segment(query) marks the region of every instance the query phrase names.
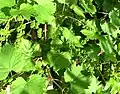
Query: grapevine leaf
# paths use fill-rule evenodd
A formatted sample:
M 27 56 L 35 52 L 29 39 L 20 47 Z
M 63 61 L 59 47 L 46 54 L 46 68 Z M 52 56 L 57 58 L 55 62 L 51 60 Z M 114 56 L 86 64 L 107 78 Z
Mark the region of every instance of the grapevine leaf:
M 76 66 L 74 63 L 72 66 L 71 72 L 69 69 L 64 72 L 64 76 L 65 82 L 70 82 L 74 80 L 80 73 L 81 68 L 82 70 L 81 66 Z M 68 74 L 71 73 L 75 75 L 75 78 L 71 77 L 72 76 Z
M 66 3 L 66 0 L 56 0 L 60 3 Z
M 111 37 L 109 36 L 102 36 L 98 39 L 100 40 L 99 46 L 100 46 L 102 51 L 105 52 L 105 58 L 108 60 L 110 60 L 114 62 L 116 61 L 116 58 L 112 48 L 113 48 L 113 42 L 111 41 L 113 41 Z
M 119 90 L 120 92 L 120 83 L 118 79 L 117 80 L 113 78 L 110 78 L 110 79 L 107 83 L 105 87 L 105 90 L 109 89 L 111 87 L 110 93 L 112 94 L 116 94 Z
M 95 6 L 92 4 L 92 1 L 94 0 L 80 0 L 81 7 L 82 6 L 85 10 L 85 11 L 90 13 L 95 14 L 96 10 Z
M 89 44 L 89 45 L 85 47 L 86 51 L 87 51 L 88 55 L 92 60 L 97 61 L 99 60 L 99 58 L 98 54 L 100 51 L 101 50 L 99 46 L 95 44 Z
M 56 6 L 55 5 L 52 1 L 48 0 L 47 0 L 48 2 L 41 0 L 37 1 L 39 0 L 36 0 L 38 4 L 39 5 L 35 5 L 33 6 L 35 10 L 38 15 L 36 16 L 35 16 L 37 21 L 40 23 L 46 23 L 44 22 L 51 23 L 52 21 L 53 19 L 54 21 L 54 16 L 53 16 L 56 10 Z
M 106 23 L 101 23 L 101 27 L 103 31 L 109 35 L 111 35 L 115 38 L 117 38 L 117 34 L 119 33 L 119 29 L 111 23 L 108 23 L 104 22 Z
M 82 34 L 85 34 L 83 35 L 87 36 L 88 39 L 93 39 L 95 35 L 95 32 L 94 31 L 90 31 L 86 29 L 82 29 L 84 30 L 81 30 Z
M 55 0 L 45 0 L 47 1 L 39 0 L 33 0 L 35 1 L 40 5 L 44 5 L 48 4 L 46 5 L 53 4 L 53 1 Z
M 106 0 L 103 2 L 103 8 L 105 11 L 109 11 L 113 9 L 114 7 L 114 6 L 109 0 L 109 2 Z
M 5 79 L 9 73 L 9 72 L 13 70 L 14 71 L 18 72 L 24 69 L 25 70 L 28 70 L 33 69 L 34 66 L 31 59 L 32 54 L 32 50 L 30 50 L 29 42 L 25 41 L 21 42 L 21 45 L 18 46 L 20 47 L 16 47 L 16 48 L 8 44 L 7 44 L 1 48 L 0 57 L 1 55 L 0 60 L 0 79 Z M 27 69 L 26 68 L 27 66 Z
M 56 0 L 60 3 L 65 4 L 72 4 L 70 5 L 75 4 L 77 3 L 77 0 Z
M 117 4 L 117 0 L 104 0 L 103 3 L 103 10 L 108 12 L 112 10 L 112 8 L 113 10 L 116 2 Z
M 11 93 L 14 94 L 44 94 L 46 90 L 46 79 L 41 77 L 40 75 L 34 75 L 30 76 L 30 78 L 27 82 L 21 77 L 18 78 L 14 81 L 13 82 L 11 86 Z
M 86 21 L 86 25 L 85 28 L 81 30 L 81 33 L 85 35 L 85 37 L 86 35 L 88 39 L 96 39 L 97 37 L 96 32 L 99 30 L 96 28 L 95 21 L 94 20 L 88 21 L 90 20 Z
M 71 9 L 73 9 L 75 13 L 79 16 L 83 18 L 85 18 L 85 17 L 81 8 L 76 5 L 73 4 L 71 7 Z
M 47 54 L 48 62 L 49 64 L 54 67 L 55 70 L 57 70 L 65 68 L 69 66 L 70 64 L 69 59 L 70 61 L 70 54 L 67 52 L 61 53 L 63 54 L 55 53 L 56 52 L 52 53 L 54 52 L 50 52 Z
M 73 93 L 74 94 L 84 94 L 85 92 L 84 88 L 85 89 L 87 89 L 90 84 L 89 77 L 85 76 L 81 74 L 79 74 L 79 75 L 75 80 L 70 83 L 71 85 L 71 90 Z M 68 74 L 72 76 L 70 77 L 75 77 L 75 75 L 71 73 Z
M 120 26 L 120 20 L 119 16 L 120 14 L 120 10 L 115 9 L 113 10 L 109 13 L 110 23 L 111 23 L 117 26 Z
M 37 15 L 35 10 L 34 9 L 32 5 L 23 3 L 23 4 L 20 5 L 20 9 L 19 10 L 15 9 L 12 9 L 10 12 L 12 16 L 17 15 L 21 15 L 25 17 L 25 19 L 30 19 L 30 17 L 32 14 L 36 16 Z
M 11 70 L 18 71 L 22 70 L 23 66 L 24 66 L 24 62 L 21 62 L 22 58 L 23 59 L 22 55 L 23 54 L 18 51 L 13 48 L 15 47 L 10 46 L 12 45 L 6 44 L 5 46 L 1 48 L 0 57 L 0 78 L 1 80 L 6 78 L 9 73 Z
M 23 54 L 24 59 L 22 59 L 22 62 L 26 62 L 24 65 L 23 70 L 26 71 L 33 70 L 34 66 L 34 64 L 32 60 L 32 56 L 34 52 L 32 46 L 31 47 L 32 44 L 29 40 L 23 39 L 19 42 L 18 46 L 19 44 L 19 48 Z
M 12 94 L 21 94 L 21 93 L 23 90 L 25 86 L 26 83 L 27 85 L 27 83 L 22 77 L 18 77 L 15 81 L 12 82 L 11 89 Z
M 7 18 L 4 13 L 0 11 L 0 19 L 4 19 L 2 20 L 0 20 L 0 23 L 6 21 Z
M 102 51 L 107 53 L 108 54 L 112 53 L 113 49 L 112 51 L 112 42 L 111 37 L 107 36 L 105 37 L 101 36 L 103 37 L 100 37 L 100 46 Z
M 47 94 L 59 94 L 57 90 L 49 90 L 48 89 Z
M 15 4 L 15 0 L 9 0 L 3 1 L 5 0 L 0 0 L 0 9 L 4 7 L 10 7 L 14 5 Z
M 62 28 L 62 33 L 65 39 L 70 43 L 76 46 L 77 47 L 82 47 L 82 46 L 79 41 L 79 38 L 73 34 L 73 32 L 67 28 Z
M 96 93 L 97 90 L 103 86 L 99 85 L 101 83 L 99 82 L 98 81 L 95 76 L 91 76 L 90 80 L 91 78 L 91 82 L 89 87 L 88 85 L 88 89 L 85 90 L 86 94 Z

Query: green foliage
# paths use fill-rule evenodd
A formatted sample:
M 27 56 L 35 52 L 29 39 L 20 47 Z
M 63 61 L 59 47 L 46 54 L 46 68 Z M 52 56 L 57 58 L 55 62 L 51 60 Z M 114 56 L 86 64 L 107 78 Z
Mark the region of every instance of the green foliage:
M 6 2 L 3 0 L 1 0 L 0 3 L 0 9 L 6 7 L 10 7 L 14 5 L 15 4 L 15 0 L 7 0 Z
M 120 92 L 120 56 L 120 29 L 119 31 L 120 23 L 120 4 L 119 0 L 5 0 L 7 1 L 0 0 L 0 94 L 119 94 Z
M 14 81 L 13 82 L 11 86 L 11 88 L 12 94 L 45 94 L 43 93 L 47 90 L 45 89 L 46 87 L 46 83 L 47 85 L 45 78 L 43 78 L 39 75 L 31 75 L 31 76 L 27 82 L 23 79 L 24 78 L 19 77 Z

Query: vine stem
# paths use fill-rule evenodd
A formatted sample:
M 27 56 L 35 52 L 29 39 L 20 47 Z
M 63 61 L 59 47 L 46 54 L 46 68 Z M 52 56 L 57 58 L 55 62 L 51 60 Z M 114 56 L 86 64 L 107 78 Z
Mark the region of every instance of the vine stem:
M 102 74 L 100 70 L 98 70 L 105 84 L 105 82 L 106 82 L 103 75 Z
M 44 31 L 43 31 L 45 35 L 44 34 L 45 41 L 47 38 L 47 24 L 45 24 L 44 27 Z
M 59 81 L 53 78 L 51 74 L 50 71 L 48 71 L 50 78 L 53 79 L 51 81 L 56 84 L 57 87 L 58 86 L 59 89 L 61 90 L 62 93 L 63 94 L 63 91 L 64 91 L 62 88 L 56 81 Z M 49 70 L 49 69 L 48 69 Z M 56 80 L 56 81 L 55 80 Z M 61 82 L 61 81 L 60 82 Z

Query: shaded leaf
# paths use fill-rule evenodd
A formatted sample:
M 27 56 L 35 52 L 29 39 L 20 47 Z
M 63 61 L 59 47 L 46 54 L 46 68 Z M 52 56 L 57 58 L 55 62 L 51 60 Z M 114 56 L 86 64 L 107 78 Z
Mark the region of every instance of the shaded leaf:
M 69 53 L 68 52 L 60 53 L 62 54 L 58 53 L 49 52 L 47 55 L 47 59 L 49 64 L 55 68 L 55 70 L 57 70 L 65 68 L 69 66 L 70 64 L 70 60 L 69 62 L 70 58 L 71 58 Z

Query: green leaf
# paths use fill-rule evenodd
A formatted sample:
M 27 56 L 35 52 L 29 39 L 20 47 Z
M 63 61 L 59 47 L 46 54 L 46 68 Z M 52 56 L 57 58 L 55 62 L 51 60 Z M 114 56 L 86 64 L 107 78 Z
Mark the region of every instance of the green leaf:
M 21 39 L 21 40 L 18 45 L 20 50 L 23 55 L 22 63 L 23 62 L 27 62 L 24 64 L 23 71 L 29 71 L 34 69 L 34 64 L 32 60 L 33 52 L 34 54 L 35 50 L 36 49 L 32 48 L 32 44 L 29 40 L 25 39 Z
M 85 17 L 81 8 L 76 5 L 73 4 L 71 7 L 71 9 L 73 9 L 75 13 L 79 16 L 83 18 L 85 18 Z
M 62 4 L 66 3 L 66 0 L 56 0 L 60 3 L 64 3 Z
M 3 29 L 1 29 L 0 32 L 0 39 L 1 41 L 5 41 L 8 37 L 10 35 L 11 31 Z
M 91 43 L 93 44 L 87 44 L 89 45 L 85 47 L 86 51 L 87 54 L 88 52 L 88 56 L 94 61 L 99 61 L 99 59 L 98 52 L 99 54 L 101 50 L 99 46 L 95 44 Z
M 119 79 L 110 78 L 110 80 L 107 83 L 104 89 L 107 90 L 110 89 L 110 92 L 111 94 L 115 94 L 118 93 L 118 91 L 120 91 L 120 82 L 119 82 Z M 111 89 L 110 88 L 111 88 Z
M 95 14 L 96 10 L 95 6 L 92 4 L 93 0 L 80 0 L 79 2 L 81 5 L 85 10 L 85 12 L 88 12 L 92 14 Z
M 22 70 L 28 71 L 33 69 L 34 67 L 34 65 L 31 59 L 33 52 L 31 48 L 30 43 L 29 41 L 23 39 L 22 42 L 21 41 L 19 47 L 14 47 L 8 44 L 7 44 L 1 48 L 0 57 L 1 55 L 0 60 L 0 78 L 1 80 L 6 78 L 10 71 L 12 71 L 12 70 L 16 72 L 20 72 Z
M 95 92 L 103 86 L 98 84 L 100 84 L 100 83 L 96 78 L 95 76 L 91 76 L 90 80 L 91 78 L 91 82 L 89 87 L 88 85 L 88 89 L 85 90 L 86 94 L 97 93 Z
M 104 59 L 106 60 L 110 60 L 114 62 L 116 62 L 116 56 L 113 50 L 113 41 L 111 37 L 109 36 L 101 36 L 99 39 L 100 42 L 99 45 L 101 49 L 101 51 L 105 52 Z
M 23 67 L 25 62 L 22 62 L 20 61 L 25 58 L 22 57 L 22 53 L 19 52 L 19 49 L 18 52 L 15 48 L 14 50 L 14 47 L 8 44 L 5 45 L 5 46 L 1 48 L 0 57 L 0 80 L 1 80 L 5 79 L 11 70 L 13 70 L 17 72 L 17 71 L 21 71 Z
M 34 7 L 33 5 L 34 9 L 38 15 L 36 16 L 35 16 L 37 21 L 40 23 L 47 23 L 45 22 L 50 23 L 51 23 L 53 19 L 54 20 L 55 19 L 54 16 L 55 10 L 56 12 L 56 7 L 54 3 L 53 4 L 52 0 L 42 1 L 44 0 L 38 0 L 40 1 L 36 0 L 34 1 L 37 1 L 38 5 L 34 5 Z
M 85 37 L 86 35 L 88 39 L 96 39 L 97 37 L 96 33 L 98 30 L 96 27 L 95 21 L 93 20 L 87 20 L 86 22 L 86 26 L 85 24 L 84 29 L 81 30 L 81 33 L 85 35 Z
M 9 0 L 3 1 L 5 0 L 0 0 L 0 9 L 4 7 L 10 7 L 14 5 L 15 4 L 15 0 Z
M 112 3 L 109 1 L 105 0 L 103 3 L 103 10 L 108 12 L 112 10 L 114 7 L 113 3 Z
M 117 38 L 117 34 L 119 33 L 119 28 L 118 28 L 111 23 L 108 23 L 104 22 L 106 23 L 101 23 L 101 27 L 103 31 L 109 35 L 111 35 L 115 38 Z
M 56 0 L 60 3 L 65 4 L 72 4 L 70 5 L 74 4 L 77 4 L 77 0 Z
M 7 91 L 5 90 L 1 90 L 0 94 L 7 94 Z
M 81 38 L 77 36 L 75 36 L 73 32 L 67 28 L 63 27 L 62 29 L 61 27 L 62 33 L 64 37 L 68 42 L 69 43 L 76 46 L 77 47 L 82 47 L 82 44 L 81 46 L 79 39 Z
M 63 35 L 64 36 L 66 40 L 72 40 L 74 38 L 74 34 L 71 32 L 72 31 L 67 28 L 63 27 L 64 28 L 61 28 Z
M 108 12 L 112 10 L 113 9 L 114 9 L 116 3 L 118 3 L 118 1 L 116 0 L 104 0 L 103 3 L 102 7 L 103 5 L 103 10 Z
M 22 77 L 17 78 L 16 80 L 12 82 L 11 89 L 11 93 L 14 94 L 44 94 L 46 91 L 46 87 L 47 83 L 45 78 L 43 78 L 39 75 L 33 75 L 29 77 L 31 78 L 26 82 Z
M 82 68 L 81 66 L 77 66 L 74 64 L 73 63 L 71 70 L 71 72 L 68 68 L 64 73 L 64 76 L 65 82 L 71 82 L 72 81 L 79 75 Z M 70 73 L 73 74 L 75 75 L 73 76 L 71 76 Z
M 70 53 L 66 52 L 60 53 L 62 54 L 54 52 L 49 52 L 47 55 L 48 64 L 49 64 L 54 67 L 55 70 L 57 70 L 65 68 L 69 66 L 70 64 L 70 60 L 71 56 L 70 58 Z
M 56 90 L 49 90 L 48 89 L 47 94 L 58 94 L 60 93 Z
M 1 17 L 0 23 L 6 21 L 6 17 L 4 13 L 0 11 L 0 19 Z
M 89 77 L 87 76 L 85 76 L 81 74 L 79 74 L 79 75 L 75 80 L 70 83 L 71 84 L 71 88 L 70 88 L 73 94 L 84 94 L 85 93 L 85 89 L 87 89 L 90 84 Z M 70 72 L 71 77 L 74 77 L 75 75 L 71 73 Z
M 109 54 L 113 52 L 112 46 L 113 46 L 112 42 L 113 44 L 112 39 L 110 36 L 104 36 L 106 37 L 102 36 L 99 38 L 100 42 L 99 46 L 100 46 L 102 51 L 105 52 L 107 53 L 105 54 Z
M 47 1 L 39 0 L 33 0 L 35 1 L 40 5 L 47 5 L 45 4 L 49 5 L 47 4 L 53 4 L 51 3 L 55 0 L 45 0 Z
M 120 26 L 120 20 L 119 16 L 120 14 L 120 10 L 116 9 L 112 10 L 109 14 L 110 22 L 111 23 L 117 26 Z
M 23 3 L 23 4 L 20 5 L 20 9 L 19 10 L 15 9 L 12 9 L 10 12 L 12 16 L 16 15 L 20 15 L 24 16 L 24 18 L 29 20 L 31 15 L 33 14 L 35 17 L 37 15 L 35 10 L 34 9 L 32 5 Z

